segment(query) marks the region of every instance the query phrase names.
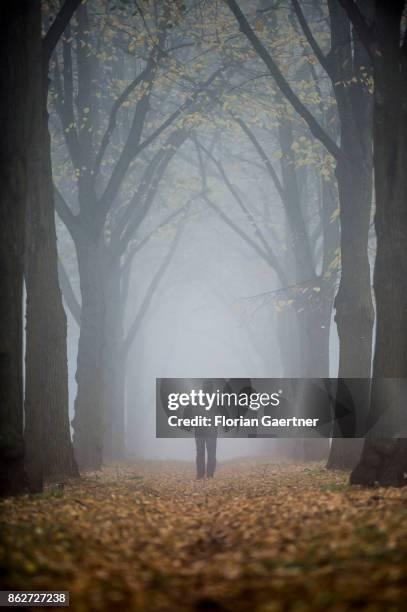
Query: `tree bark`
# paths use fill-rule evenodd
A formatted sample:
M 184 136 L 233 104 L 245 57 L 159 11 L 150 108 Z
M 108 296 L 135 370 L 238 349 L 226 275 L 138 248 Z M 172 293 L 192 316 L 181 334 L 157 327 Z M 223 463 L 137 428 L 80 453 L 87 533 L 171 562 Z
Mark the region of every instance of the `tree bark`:
M 33 81 L 30 69 L 35 62 L 41 62 L 39 41 L 40 23 L 38 19 L 38 1 L 32 2 L 17 0 L 12 3 L 3 3 L 0 10 L 2 33 L 0 40 L 0 85 L 1 93 L 0 116 L 1 136 L 0 153 L 1 180 L 0 222 L 0 495 L 16 494 L 24 491 L 26 481 L 24 469 L 22 348 L 23 322 L 22 306 L 24 249 L 24 224 L 27 190 L 27 155 L 26 146 L 31 122 L 29 102 L 32 98 Z
M 406 33 L 400 47 L 402 19 L 405 4 L 405 0 L 398 0 L 392 3 L 384 3 L 377 0 L 375 4 L 375 29 L 364 32 L 375 32 L 373 60 L 375 89 L 374 98 L 374 158 L 376 201 L 375 225 L 377 240 L 377 248 L 374 279 L 377 316 L 377 325 L 370 409 L 370 421 L 374 421 L 387 409 L 391 408 L 401 415 L 405 410 L 405 396 L 400 392 L 401 382 L 407 378 L 407 210 L 406 202 L 407 184 L 407 110 L 405 101 L 407 92 Z M 377 439 L 367 436 L 360 461 L 351 474 L 351 483 L 356 484 L 372 485 L 377 482 L 381 485 L 399 486 L 407 484 L 407 439 Z M 393 379 L 386 384 L 391 384 L 392 393 L 383 394 L 383 379 Z M 360 27 L 358 20 L 354 26 Z
M 368 244 L 372 199 L 372 96 L 361 80 L 361 72 L 369 70 L 370 60 L 356 34 L 352 43 L 350 21 L 336 0 L 329 0 L 329 9 L 331 21 L 331 47 L 330 68 L 340 121 L 341 150 L 344 155 L 338 160 L 336 172 L 340 206 L 341 240 L 341 275 L 339 288 L 335 300 L 335 318 L 339 339 L 339 362 L 337 400 L 335 406 L 335 415 L 338 419 L 343 397 L 352 386 L 352 378 L 371 378 L 372 340 L 374 317 L 368 251 Z M 327 467 L 331 469 L 342 468 L 352 469 L 360 451 L 360 440 L 345 440 L 340 437 L 339 421 L 335 420 L 332 444 Z M 361 412 L 368 401 L 369 386 L 358 385 L 353 396 L 358 399 L 354 409 Z
M 31 147 L 32 164 L 29 175 L 29 193 L 27 213 L 25 272 L 27 295 L 26 356 L 25 431 L 27 472 L 33 487 L 38 490 L 41 469 L 44 478 L 48 480 L 60 480 L 78 476 L 71 439 L 69 419 L 67 351 L 67 323 L 58 278 L 56 235 L 47 105 L 47 75 L 43 74 L 40 65 L 35 67 L 38 73 L 38 92 L 32 103 L 39 105 L 39 117 L 34 126 Z
M 81 314 L 81 320 L 76 377 L 78 387 L 75 402 L 75 415 L 72 423 L 74 430 L 74 447 L 76 459 L 81 470 L 101 470 L 103 441 L 101 401 L 102 369 L 102 363 L 105 338 L 105 307 L 103 281 L 98 240 L 82 240 L 78 238 L 76 244 L 82 301 Z
M 103 459 L 103 463 L 112 463 L 122 461 L 125 457 L 125 370 L 126 356 L 123 350 L 123 306 L 121 286 L 121 271 L 119 266 L 110 270 L 106 276 L 105 283 L 106 309 L 106 339 L 103 357 Z
M 354 154 L 357 143 L 352 144 L 353 138 L 349 138 L 347 150 L 352 162 L 344 168 L 338 167 L 338 181 L 340 204 L 341 232 L 341 278 L 338 292 L 335 299 L 335 318 L 339 339 L 339 366 L 337 396 L 334 409 L 335 417 L 331 450 L 327 465 L 328 469 L 352 469 L 359 458 L 361 447 L 361 439 L 345 439 L 344 435 L 352 435 L 351 431 L 341 430 L 341 407 L 349 390 L 355 400 L 354 408 L 356 413 L 362 413 L 369 400 L 369 385 L 362 385 L 358 379 L 369 379 L 371 374 L 372 341 L 374 318 L 374 312 L 371 292 L 370 269 L 368 254 L 368 237 L 371 209 L 371 168 L 369 163 Z M 355 414 L 356 419 L 361 415 Z

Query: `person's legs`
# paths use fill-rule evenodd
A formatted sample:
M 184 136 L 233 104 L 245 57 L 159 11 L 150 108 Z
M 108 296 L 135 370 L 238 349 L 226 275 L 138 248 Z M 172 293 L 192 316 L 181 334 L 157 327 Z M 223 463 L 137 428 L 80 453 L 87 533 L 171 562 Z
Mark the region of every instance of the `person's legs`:
M 196 447 L 196 458 L 197 478 L 203 478 L 205 475 L 205 438 L 201 437 L 195 437 Z
M 207 477 L 213 477 L 215 472 L 216 464 L 216 454 L 217 438 L 214 436 L 206 438 L 207 458 L 207 472 L 206 470 Z

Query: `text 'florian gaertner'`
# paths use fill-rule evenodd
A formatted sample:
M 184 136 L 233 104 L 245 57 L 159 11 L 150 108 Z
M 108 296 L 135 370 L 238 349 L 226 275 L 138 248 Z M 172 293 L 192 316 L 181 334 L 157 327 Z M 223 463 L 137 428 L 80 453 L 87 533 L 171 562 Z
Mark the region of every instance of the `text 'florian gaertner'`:
M 175 415 L 168 416 L 168 424 L 172 427 L 183 427 L 187 428 L 194 427 L 211 427 L 215 426 L 228 427 L 257 427 L 261 425 L 264 427 L 316 427 L 319 420 L 318 418 L 300 418 L 296 417 L 284 418 L 273 418 L 267 415 L 262 416 L 261 419 L 254 417 L 239 417 L 229 418 L 222 415 L 218 415 L 211 417 L 200 415 L 189 418 L 179 417 Z

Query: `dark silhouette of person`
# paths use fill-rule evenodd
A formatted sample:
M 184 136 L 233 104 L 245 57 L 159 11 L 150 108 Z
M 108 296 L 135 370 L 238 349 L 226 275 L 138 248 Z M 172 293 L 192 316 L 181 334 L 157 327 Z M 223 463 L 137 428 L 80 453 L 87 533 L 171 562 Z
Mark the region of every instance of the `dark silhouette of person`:
M 217 406 L 206 412 L 207 416 L 211 419 L 211 426 L 194 427 L 196 450 L 196 476 L 197 480 L 203 479 L 206 475 L 207 478 L 213 478 L 215 473 L 217 461 L 216 459 L 218 428 L 215 424 L 215 418 L 216 414 L 221 414 L 227 418 L 228 414 L 226 410 L 223 406 Z M 213 382 L 210 380 L 204 380 L 202 387 L 203 393 L 212 393 L 214 390 Z M 206 461 L 205 452 L 206 451 L 207 459 Z M 226 426 L 225 431 L 229 430 Z
M 210 410 L 211 414 L 207 414 L 212 420 L 211 426 L 201 427 L 195 427 L 194 429 L 196 448 L 196 477 L 198 480 L 204 478 L 206 473 L 207 478 L 213 478 L 216 467 L 216 460 L 217 440 L 218 430 L 213 421 L 213 419 L 216 411 Z M 210 380 L 204 382 L 202 386 L 204 393 L 213 393 L 213 384 Z M 205 467 L 205 449 L 207 456 L 207 461 Z
M 206 434 L 204 437 L 200 435 L 195 435 L 196 449 L 196 457 L 197 479 L 202 479 L 205 475 L 205 447 L 207 453 L 206 474 L 207 478 L 213 478 L 216 467 L 217 434 Z
M 197 426 L 193 428 L 196 446 L 196 469 L 197 479 L 201 479 L 205 477 L 211 478 L 215 475 L 216 463 L 217 440 L 218 434 L 218 427 L 215 423 L 215 416 L 220 414 L 227 418 L 229 417 L 229 413 L 224 406 L 218 406 L 214 404 L 210 410 L 205 409 L 209 404 L 205 406 L 198 406 L 190 404 L 184 408 L 183 418 L 190 419 L 198 415 L 209 417 L 211 421 L 210 425 Z M 170 392 L 174 392 L 178 393 L 182 392 L 187 393 L 191 391 L 188 383 L 184 388 L 182 384 L 184 382 L 190 383 L 192 379 L 183 379 L 181 382 L 167 379 L 162 379 L 160 386 L 161 405 L 167 418 L 171 413 L 167 408 L 168 402 L 168 396 Z M 212 380 L 203 380 L 201 389 L 205 393 L 211 394 L 216 390 Z M 192 426 L 181 425 L 180 428 L 191 433 Z M 224 387 L 224 379 L 218 379 L 220 388 Z M 202 379 L 195 379 L 195 383 L 199 388 Z M 223 427 L 225 432 L 230 431 L 228 426 Z

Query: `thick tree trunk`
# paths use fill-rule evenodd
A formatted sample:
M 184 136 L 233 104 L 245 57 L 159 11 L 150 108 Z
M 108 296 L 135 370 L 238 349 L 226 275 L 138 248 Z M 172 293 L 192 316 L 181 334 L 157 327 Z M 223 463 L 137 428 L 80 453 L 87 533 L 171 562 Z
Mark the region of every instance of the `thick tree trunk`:
M 336 320 L 340 345 L 339 366 L 339 377 L 369 378 L 371 373 L 372 337 L 374 314 L 371 291 L 370 268 L 368 254 L 368 237 L 371 214 L 371 166 L 363 160 L 354 160 L 346 167 L 338 167 L 338 181 L 341 215 L 341 279 L 339 289 L 335 300 Z M 352 149 L 351 144 L 348 148 L 349 154 Z
M 0 222 L 0 495 L 21 493 L 25 489 L 23 426 L 22 336 L 23 332 L 22 308 L 24 249 L 24 223 L 27 189 L 27 160 L 26 147 L 32 120 L 30 103 L 33 95 L 34 79 L 31 72 L 32 64 L 41 62 L 39 3 L 19 0 L 12 3 L 3 3 L 0 9 L 2 28 L 0 43 L 0 87 L 1 93 L 0 116 L 1 137 L 0 152 L 1 181 Z
M 112 269 L 105 282 L 106 296 L 106 306 L 105 343 L 103 359 L 103 397 L 102 401 L 103 407 L 103 463 L 121 462 L 125 456 L 125 355 L 123 351 L 123 304 L 121 298 L 121 269 Z
M 119 462 L 124 460 L 126 455 L 125 438 L 125 361 L 121 352 L 116 350 L 111 347 L 108 355 L 105 355 L 103 384 L 103 411 L 104 417 L 103 440 L 103 460 L 104 464 L 114 463 Z
M 371 218 L 373 166 L 372 153 L 372 97 L 361 77 L 362 72 L 369 71 L 370 60 L 357 35 L 354 35 L 353 48 L 351 42 L 351 29 L 348 17 L 338 2 L 329 0 L 329 9 L 331 20 L 333 85 L 337 102 L 341 129 L 341 149 L 344 155 L 338 163 L 336 170 L 340 205 L 341 239 L 341 280 L 335 303 L 336 314 L 335 318 L 339 339 L 339 377 L 335 415 L 338 420 L 340 415 L 342 399 L 350 390 L 354 393 L 356 419 L 361 417 L 369 400 L 369 386 L 356 383 L 358 387 L 353 391 L 351 378 L 369 379 L 371 375 L 372 344 L 374 313 L 371 289 L 370 267 L 368 253 L 368 243 Z M 331 451 L 327 467 L 331 469 L 342 468 L 350 469 L 354 466 L 360 452 L 361 442 L 357 439 L 342 440 L 339 419 L 334 427 Z M 371 11 L 371 3 L 361 2 L 366 13 Z
M 105 336 L 105 305 L 100 253 L 97 241 L 86 240 L 81 242 L 79 238 L 76 245 L 77 251 L 82 301 L 80 335 L 78 349 L 78 357 L 76 379 L 78 386 L 75 402 L 75 415 L 72 423 L 74 430 L 74 447 L 76 459 L 81 470 L 100 470 L 102 465 L 103 434 L 102 425 L 102 407 L 101 403 L 102 385 L 102 365 Z
M 46 480 L 58 480 L 78 476 L 71 440 L 69 420 L 67 352 L 67 323 L 58 280 L 56 236 L 49 134 L 48 130 L 47 95 L 47 85 L 42 80 L 42 68 L 40 63 L 36 68 L 39 81 L 37 96 L 32 102 L 39 105 L 39 118 L 33 130 L 33 138 L 31 146 L 31 156 L 33 160 L 28 177 L 29 185 L 26 229 L 26 280 L 27 298 L 26 357 L 25 430 L 27 471 L 32 488 L 38 490 L 41 473 Z
M 331 469 L 352 469 L 359 457 L 361 449 L 361 439 L 345 439 L 341 436 L 352 435 L 352 431 L 341 430 L 342 425 L 340 420 L 342 399 L 350 389 L 355 401 L 355 412 L 363 413 L 369 401 L 369 385 L 364 386 L 357 382 L 352 390 L 352 379 L 369 379 L 371 374 L 372 341 L 374 318 L 374 312 L 371 292 L 370 269 L 368 254 L 368 234 L 370 225 L 371 203 L 371 165 L 362 159 L 355 159 L 350 167 L 338 167 L 338 182 L 341 214 L 341 281 L 335 301 L 336 313 L 335 317 L 339 339 L 339 358 L 338 387 L 332 445 L 327 467 Z M 347 149 L 351 156 L 352 144 Z M 361 415 L 355 414 L 356 418 Z
M 370 420 L 374 421 L 382 414 L 384 409 L 392 409 L 403 415 L 405 411 L 405 394 L 401 392 L 401 381 L 407 377 L 407 191 L 407 111 L 405 102 L 407 90 L 407 73 L 404 41 L 404 54 L 400 47 L 400 29 L 405 2 L 399 0 L 392 3 L 375 2 L 377 26 L 374 30 L 377 36 L 374 58 L 375 93 L 374 98 L 374 155 L 376 202 L 375 226 L 377 239 L 377 251 L 374 277 L 377 317 L 377 325 L 370 412 Z M 407 439 L 375 439 L 368 436 L 365 442 L 361 459 L 351 475 L 351 482 L 357 484 L 372 485 L 377 482 L 382 485 L 399 486 L 407 484 Z M 386 382 L 386 388 L 393 391 L 383 396 L 385 378 L 394 380 Z

